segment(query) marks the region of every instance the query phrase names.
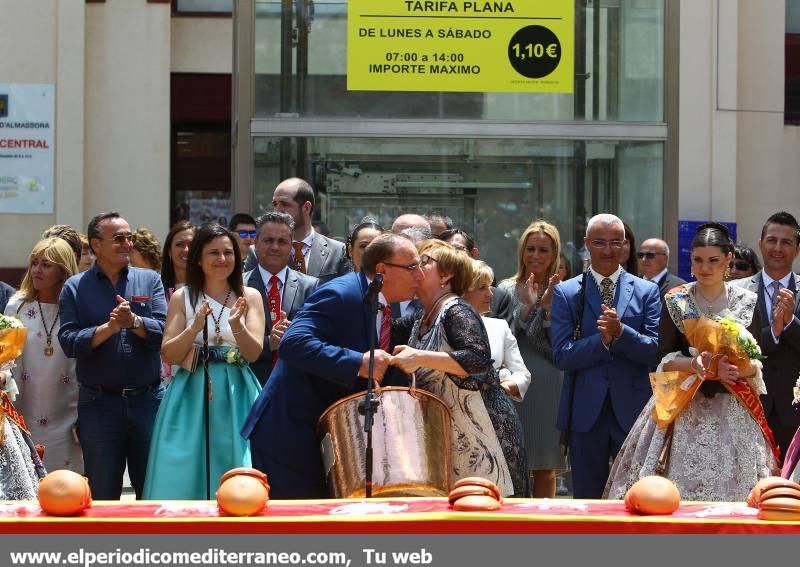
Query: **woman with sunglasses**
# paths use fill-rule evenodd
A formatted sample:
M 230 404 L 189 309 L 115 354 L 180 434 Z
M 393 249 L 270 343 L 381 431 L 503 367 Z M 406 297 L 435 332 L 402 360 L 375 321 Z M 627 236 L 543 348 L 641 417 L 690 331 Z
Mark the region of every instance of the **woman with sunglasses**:
M 733 258 L 729 266 L 729 280 L 735 280 L 750 277 L 761 270 L 761 265 L 754 250 L 747 246 L 738 244 L 734 247 Z
M 257 360 L 263 348 L 265 323 L 263 306 L 259 292 L 243 285 L 240 251 L 230 231 L 217 224 L 206 224 L 199 228 L 191 245 L 187 265 L 187 285 L 174 293 L 169 304 L 162 345 L 162 355 L 167 362 L 181 365 L 161 402 L 154 426 L 144 489 L 144 499 L 206 499 L 209 494 L 213 495 L 222 474 L 233 468 L 251 466 L 249 443 L 238 434 L 250 409 L 260 391 L 260 384 L 247 363 Z M 188 358 L 204 341 L 204 325 L 207 329 L 209 352 L 209 394 L 205 394 L 206 379 L 202 362 L 194 364 Z M 210 421 L 210 477 L 206 477 L 205 419 Z
M 407 346 L 396 347 L 392 364 L 407 373 L 416 372 L 416 385 L 436 395 L 447 405 L 452 417 L 452 481 L 471 476 L 481 476 L 496 483 L 504 495 L 528 496 L 527 465 L 521 427 L 513 404 L 501 388 L 497 372 L 493 369 L 489 341 L 480 317 L 461 296 L 473 282 L 472 259 L 441 240 L 427 240 L 419 245 L 420 266 L 425 275 L 416 292 L 423 308 L 416 320 Z

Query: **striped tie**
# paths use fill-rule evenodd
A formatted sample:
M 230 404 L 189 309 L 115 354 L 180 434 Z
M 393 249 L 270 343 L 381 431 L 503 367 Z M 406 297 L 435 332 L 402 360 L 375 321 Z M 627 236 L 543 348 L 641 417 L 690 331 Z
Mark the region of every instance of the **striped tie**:
M 614 295 L 612 290 L 613 282 L 611 278 L 606 277 L 602 280 L 601 285 L 601 290 L 600 290 L 602 302 L 607 306 L 613 308 Z
M 379 305 L 383 314 L 380 327 L 379 344 L 379 348 L 389 353 L 390 346 L 391 324 L 392 308 L 388 305 Z

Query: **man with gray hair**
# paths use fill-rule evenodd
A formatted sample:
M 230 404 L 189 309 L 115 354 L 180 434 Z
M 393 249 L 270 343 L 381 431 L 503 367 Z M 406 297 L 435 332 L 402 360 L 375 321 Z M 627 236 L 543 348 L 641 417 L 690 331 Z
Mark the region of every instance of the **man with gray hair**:
M 640 246 L 637 256 L 640 262 L 640 270 L 643 278 L 654 283 L 659 286 L 660 295 L 662 299 L 667 292 L 676 287 L 687 282 L 670 272 L 668 267 L 670 252 L 668 244 L 663 240 L 656 238 L 651 238 L 644 241 Z
M 591 258 L 589 269 L 581 275 L 561 283 L 554 288 L 551 312 L 551 335 L 555 365 L 565 371 L 557 423 L 557 427 L 564 432 L 571 462 L 575 498 L 601 498 L 609 472 L 609 462 L 614 459 L 632 426 L 651 394 L 648 371 L 657 362 L 659 321 L 661 306 L 658 287 L 624 271 L 619 264 L 619 254 L 625 243 L 625 230 L 622 221 L 614 215 L 600 214 L 589 220 L 584 241 Z
M 264 342 L 265 347 L 257 361 L 251 363 L 251 368 L 262 386 L 266 383 L 278 358 L 278 348 L 281 338 L 306 299 L 319 285 L 318 278 L 296 271 L 289 266 L 293 251 L 293 243 L 294 222 L 290 214 L 276 212 L 268 212 L 256 220 L 256 233 L 255 250 L 258 261 L 257 267 L 243 275 L 244 284 L 258 290 L 261 296 L 266 318 Z

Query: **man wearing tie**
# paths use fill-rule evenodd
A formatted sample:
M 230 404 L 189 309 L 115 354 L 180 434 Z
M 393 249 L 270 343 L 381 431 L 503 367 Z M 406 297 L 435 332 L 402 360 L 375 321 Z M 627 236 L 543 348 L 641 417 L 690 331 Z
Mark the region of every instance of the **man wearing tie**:
M 642 242 L 637 256 L 640 262 L 640 266 L 641 274 L 643 278 L 656 284 L 659 288 L 660 294 L 662 301 L 665 294 L 672 289 L 678 286 L 687 283 L 683 279 L 671 273 L 668 268 L 670 252 L 669 247 L 665 241 L 657 238 L 651 238 Z
M 769 217 L 762 229 L 761 237 L 758 243 L 764 265 L 763 269 L 754 275 L 733 282 L 757 293 L 762 325 L 760 336 L 756 337 L 765 356 L 763 372 L 767 393 L 761 397 L 768 424 L 772 430 L 776 443 L 784 455 L 795 431 L 800 424 L 800 416 L 792 409 L 793 387 L 800 373 L 800 310 L 796 300 L 800 279 L 792 270 L 793 262 L 800 252 L 800 228 L 795 217 L 787 212 L 779 212 Z
M 277 359 L 279 342 L 297 312 L 302 306 L 306 299 L 319 285 L 319 279 L 291 269 L 288 264 L 292 255 L 292 241 L 294 222 L 290 214 L 271 212 L 263 215 L 255 222 L 256 240 L 255 247 L 258 263 L 256 268 L 244 274 L 244 284 L 258 290 L 262 298 L 266 316 L 265 337 L 264 344 L 269 348 L 264 348 L 258 360 L 250 365 L 262 386 L 265 384 Z
M 334 280 L 314 291 L 281 340 L 279 359 L 268 382 L 253 406 L 242 429 L 242 436 L 250 440 L 254 467 L 268 474 L 272 498 L 326 498 L 325 474 L 316 427 L 317 422 L 324 410 L 337 400 L 364 389 L 367 384 L 370 339 L 375 340 L 374 379 L 381 384 L 405 382 L 405 376 L 397 369 L 391 369 L 390 316 L 385 309 L 379 309 L 377 319 L 372 317 L 364 299 L 370 283 L 378 273 L 383 275 L 383 288 L 378 300 L 384 305 L 413 297 L 424 276 L 416 248 L 407 237 L 387 233 L 377 236 L 366 248 L 362 257 L 363 270 Z
M 657 361 L 659 323 L 661 307 L 658 287 L 624 271 L 620 266 L 618 258 L 625 241 L 625 230 L 622 221 L 614 215 L 600 214 L 589 220 L 584 242 L 591 256 L 591 265 L 584 274 L 561 283 L 554 288 L 551 310 L 551 331 L 554 360 L 557 367 L 565 371 L 557 422 L 557 427 L 568 435 L 569 453 L 572 469 L 575 498 L 601 498 L 609 471 L 609 464 L 621 447 L 628 432 L 650 396 L 649 370 Z

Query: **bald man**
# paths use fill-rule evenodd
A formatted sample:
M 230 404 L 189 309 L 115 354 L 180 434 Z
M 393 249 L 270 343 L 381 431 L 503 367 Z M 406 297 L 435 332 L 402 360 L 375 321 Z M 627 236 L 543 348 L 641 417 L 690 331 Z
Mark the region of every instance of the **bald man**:
M 686 283 L 684 280 L 673 274 L 669 271 L 668 267 L 670 251 L 668 244 L 663 240 L 656 238 L 651 238 L 646 240 L 641 244 L 637 255 L 639 260 L 641 275 L 643 278 L 654 283 L 659 286 L 660 295 L 663 301 L 665 294 L 673 288 Z

